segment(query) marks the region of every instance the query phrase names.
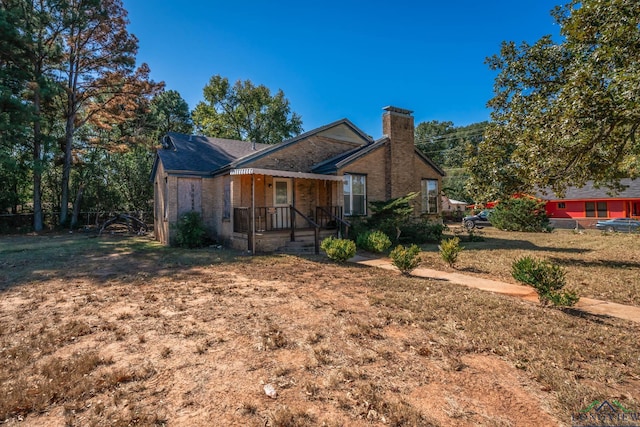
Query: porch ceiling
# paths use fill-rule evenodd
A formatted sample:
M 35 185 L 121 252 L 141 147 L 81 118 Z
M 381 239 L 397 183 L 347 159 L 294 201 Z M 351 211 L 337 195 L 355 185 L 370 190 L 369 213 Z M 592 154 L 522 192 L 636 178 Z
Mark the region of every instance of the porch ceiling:
M 230 175 L 265 175 L 278 177 L 310 179 L 330 181 L 340 181 L 344 180 L 342 176 L 308 173 L 289 171 L 255 168 L 240 168 L 230 170 Z

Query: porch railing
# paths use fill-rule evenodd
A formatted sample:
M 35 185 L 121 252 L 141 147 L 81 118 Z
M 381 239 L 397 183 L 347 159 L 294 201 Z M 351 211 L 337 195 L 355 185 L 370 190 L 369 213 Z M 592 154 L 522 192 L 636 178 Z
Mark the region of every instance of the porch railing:
M 310 227 L 315 229 L 316 239 L 316 253 L 319 253 L 319 229 L 335 229 L 344 236 L 347 236 L 350 224 L 342 219 L 342 208 L 338 206 L 331 206 L 317 207 L 315 213 L 316 218 L 312 218 L 304 214 L 291 205 L 286 207 L 254 207 L 255 223 L 255 228 L 256 232 L 274 231 L 282 231 L 289 230 L 291 233 L 291 240 L 295 242 L 295 230 L 301 228 L 306 228 Z M 233 216 L 234 232 L 250 234 L 251 230 L 251 207 L 239 207 L 234 209 Z M 305 223 L 297 222 L 297 218 L 302 218 Z
M 256 232 L 268 231 L 289 230 L 291 227 L 291 219 L 290 206 L 284 207 L 255 207 L 254 210 L 256 222 Z M 245 233 L 251 231 L 251 219 L 249 207 L 234 208 L 234 232 L 238 232 Z
M 271 231 L 279 231 L 290 230 L 292 223 L 291 208 L 288 206 L 284 207 L 255 207 L 256 232 Z M 316 207 L 315 218 L 308 218 L 323 229 L 335 229 L 350 226 L 350 224 L 342 219 L 342 208 L 337 206 Z M 251 231 L 251 219 L 249 207 L 239 207 L 234 209 L 233 213 L 234 227 L 234 232 L 245 233 Z M 298 210 L 297 216 L 304 216 Z M 301 223 L 299 228 L 303 228 L 306 226 Z
M 291 222 L 291 241 L 293 242 L 295 241 L 296 215 L 301 216 L 310 226 L 314 228 L 314 244 L 315 254 L 319 254 L 320 245 L 319 234 L 320 226 L 314 221 L 299 211 L 299 210 L 292 206 L 290 206 Z
M 322 228 L 329 229 L 337 229 L 340 237 L 348 238 L 350 223 L 342 218 L 342 207 L 338 206 L 318 206 L 316 209 L 316 221 Z

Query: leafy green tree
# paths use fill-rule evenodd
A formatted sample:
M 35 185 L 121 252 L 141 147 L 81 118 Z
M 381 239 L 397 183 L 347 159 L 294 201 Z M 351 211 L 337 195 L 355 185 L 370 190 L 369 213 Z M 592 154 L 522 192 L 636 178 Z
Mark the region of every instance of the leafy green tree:
M 153 86 L 144 79 L 148 76 L 148 67 L 144 64 L 135 71 L 135 57 L 138 46 L 137 39 L 127 31 L 127 13 L 120 0 L 72 0 L 61 3 L 60 10 L 61 21 L 64 25 L 62 33 L 64 52 L 62 75 L 64 79 L 66 98 L 64 109 L 65 133 L 63 147 L 63 162 L 60 205 L 60 224 L 68 223 L 68 204 L 70 200 L 70 182 L 76 139 L 76 130 L 85 125 L 93 116 L 100 114 L 109 119 L 101 122 L 126 120 L 127 115 L 114 113 L 119 108 L 131 111 L 130 104 L 143 91 L 152 90 Z
M 549 220 L 546 214 L 545 206 L 546 202 L 541 200 L 528 197 L 522 197 L 518 198 L 508 198 L 499 202 L 492 213 L 490 219 L 492 225 L 501 230 L 513 231 L 540 232 L 549 230 Z
M 26 178 L 27 172 L 25 162 L 25 145 L 20 142 L 28 138 L 31 113 L 29 105 L 23 101 L 20 94 L 25 91 L 29 81 L 28 62 L 24 56 L 27 41 L 21 29 L 24 25 L 21 3 L 17 1 L 0 1 L 0 180 L 3 184 L 0 188 L 0 210 L 4 211 L 8 209 L 14 211 L 17 205 L 21 202 L 18 189 L 20 185 Z
M 72 228 L 77 224 L 79 212 L 83 210 L 126 211 L 149 211 L 152 197 L 152 186 L 148 179 L 153 157 L 152 147 L 156 141 L 154 137 L 156 130 L 150 120 L 152 96 L 163 87 L 148 80 L 148 67 L 143 66 L 123 82 L 120 95 L 109 95 L 115 101 L 104 104 L 101 97 L 87 104 L 88 122 L 76 132 L 77 138 L 74 154 L 73 188 L 76 194 L 71 221 Z
M 150 109 L 150 124 L 154 129 L 153 133 L 155 141 L 158 141 L 162 136 L 171 131 L 180 133 L 189 134 L 193 131 L 193 124 L 188 104 L 176 90 L 169 90 L 160 93 L 152 99 Z
M 74 211 L 70 222 L 75 223 L 80 209 L 137 210 L 149 205 L 151 188 L 147 181 L 152 155 L 153 131 L 160 127 L 150 117 L 150 100 L 162 87 L 149 80 L 149 68 L 144 64 L 135 69 L 137 40 L 126 31 L 126 13 L 120 0 L 0 0 L 0 181 L 4 184 L 0 189 L 0 209 L 14 209 L 32 199 L 34 212 L 34 230 L 43 228 L 43 206 L 62 206 L 62 218 L 69 219 L 66 211 L 70 195 L 75 193 Z
M 192 114 L 197 131 L 208 136 L 250 141 L 261 143 L 274 144 L 297 135 L 302 132 L 302 121 L 299 115 L 291 111 L 290 105 L 282 90 L 278 90 L 276 94 L 272 96 L 269 89 L 263 85 L 255 86 L 250 80 L 238 81 L 232 86 L 227 78 L 215 74 L 204 88 L 203 93 L 205 101 L 199 103 Z
M 472 177 L 469 188 L 478 193 L 479 198 L 488 200 L 520 192 L 528 192 L 536 187 L 549 188 L 560 194 L 569 186 L 580 186 L 591 180 L 600 185 L 616 188 L 621 177 L 640 177 L 640 145 L 638 141 L 640 122 L 640 19 L 640 3 L 636 0 L 602 1 L 598 0 L 574 0 L 554 10 L 553 14 L 561 30 L 562 41 L 556 44 L 549 35 L 532 44 L 504 42 L 499 54 L 487 59 L 489 67 L 499 72 L 495 82 L 495 97 L 488 103 L 492 109 L 492 122 L 486 132 L 484 141 L 479 144 L 476 157 L 470 160 L 468 166 Z
M 26 89 L 22 94 L 24 98 L 30 105 L 31 119 L 31 134 L 28 140 L 32 150 L 31 165 L 31 170 L 33 182 L 32 191 L 33 211 L 34 215 L 33 226 L 35 231 L 43 230 L 42 187 L 42 178 L 44 169 L 49 166 L 49 151 L 55 143 L 56 137 L 54 130 L 58 128 L 57 123 L 59 116 L 56 111 L 57 101 L 62 94 L 62 90 L 57 81 L 56 72 L 60 67 L 62 58 L 61 53 L 61 41 L 60 36 L 62 27 L 57 12 L 59 1 L 55 0 L 19 0 L 21 7 L 21 28 L 25 41 L 24 49 L 22 54 L 26 63 L 26 70 L 29 76 L 29 83 Z

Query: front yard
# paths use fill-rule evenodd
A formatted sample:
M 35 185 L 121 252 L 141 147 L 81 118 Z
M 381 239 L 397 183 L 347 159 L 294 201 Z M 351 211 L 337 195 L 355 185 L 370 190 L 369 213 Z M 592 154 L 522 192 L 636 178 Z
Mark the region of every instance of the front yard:
M 461 242 L 465 249 L 462 253 L 456 266 L 459 271 L 510 283 L 517 283 L 511 276 L 511 265 L 515 259 L 525 255 L 546 259 L 562 266 L 566 271 L 567 287 L 577 290 L 580 296 L 593 298 L 630 305 L 640 306 L 640 234 L 609 233 L 593 230 L 588 230 L 577 233 L 571 230 L 556 230 L 551 233 L 531 233 L 503 232 L 490 226 L 474 233 L 481 241 Z M 447 269 L 439 257 L 437 245 L 424 245 L 423 265 L 438 269 Z M 450 232 L 445 234 L 445 238 L 454 234 Z M 463 240 L 467 233 L 460 233 Z
M 573 415 L 596 400 L 616 400 L 629 409 L 640 411 L 640 325 L 626 321 L 540 307 L 533 303 L 434 280 L 403 277 L 394 272 L 328 262 L 325 257 L 249 256 L 214 248 L 192 251 L 164 248 L 147 238 L 89 237 L 80 234 L 0 237 L 0 420 L 12 425 L 126 426 L 130 425 L 367 426 L 546 426 L 569 425 Z M 622 302 L 638 304 L 638 236 L 558 233 L 539 235 L 502 233 L 486 229 L 483 242 L 467 242 L 458 267 L 466 273 L 508 280 L 511 261 L 524 252 L 553 259 L 566 265 L 568 281 L 584 295 L 603 298 L 608 292 Z M 445 268 L 434 246 L 422 256 L 432 267 Z M 274 386 L 277 398 L 266 397 L 264 385 Z

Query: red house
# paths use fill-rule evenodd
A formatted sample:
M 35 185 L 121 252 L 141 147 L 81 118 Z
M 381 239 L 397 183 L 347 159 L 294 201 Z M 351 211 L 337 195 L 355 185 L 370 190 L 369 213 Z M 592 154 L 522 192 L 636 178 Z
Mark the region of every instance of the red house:
M 590 181 L 582 188 L 569 187 L 562 198 L 550 191 L 545 194 L 537 194 L 540 198 L 547 201 L 546 210 L 550 219 L 559 221 L 554 221 L 558 227 L 563 220 L 578 220 L 570 222 L 574 225 L 578 224 L 584 227 L 591 226 L 601 219 L 614 218 L 640 218 L 640 179 L 622 179 L 621 184 L 626 188 L 622 191 L 614 194 L 607 188 L 595 188 Z

